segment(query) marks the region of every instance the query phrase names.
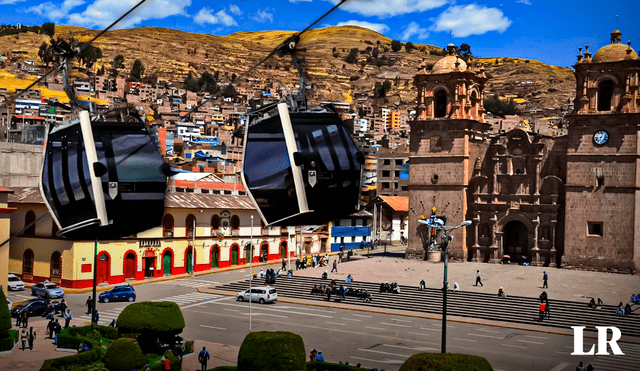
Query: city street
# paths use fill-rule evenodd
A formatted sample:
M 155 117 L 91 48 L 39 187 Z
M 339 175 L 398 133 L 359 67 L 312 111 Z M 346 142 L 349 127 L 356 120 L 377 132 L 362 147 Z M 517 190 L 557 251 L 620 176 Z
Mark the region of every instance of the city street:
M 135 286 L 139 301 L 174 301 L 182 308 L 186 323 L 183 338 L 229 345 L 237 353 L 228 355 L 227 360 L 236 360 L 238 349 L 251 326 L 251 331 L 290 331 L 303 336 L 307 352 L 314 348 L 321 350 L 329 362 L 348 362 L 353 365 L 360 363 L 364 367 L 374 367 L 395 370 L 411 355 L 420 352 L 440 352 L 441 321 L 421 318 L 287 303 L 261 304 L 235 301 L 235 297 L 200 293 L 197 288 L 209 288 L 246 279 L 250 270 L 242 269 Z M 458 322 L 448 322 L 447 351 L 481 355 L 489 360 L 495 370 L 573 370 L 579 361 L 592 364 L 598 370 L 636 370 L 640 359 L 640 345 L 620 343 L 624 356 L 577 357 L 569 355 L 573 350 L 573 337 L 569 336 L 500 327 Z M 89 320 L 84 304 L 88 294 L 66 294 L 66 300 L 75 316 L 72 324 L 78 325 Z M 97 303 L 102 325 L 108 325 L 129 303 Z M 29 290 L 13 292 L 8 296 L 15 301 L 29 297 Z M 585 338 L 585 349 L 589 349 L 596 340 Z M 251 325 L 249 320 L 251 310 Z

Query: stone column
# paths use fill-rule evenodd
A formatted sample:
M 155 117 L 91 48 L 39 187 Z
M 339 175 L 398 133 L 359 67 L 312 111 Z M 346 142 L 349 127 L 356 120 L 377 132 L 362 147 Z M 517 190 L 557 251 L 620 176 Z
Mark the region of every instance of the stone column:
M 556 255 L 557 251 L 555 248 L 556 240 L 555 235 L 556 237 L 557 220 L 551 220 L 551 232 L 550 230 L 551 235 L 550 237 L 551 247 L 549 251 L 549 267 L 556 267 Z
M 494 223 L 491 229 L 493 235 L 491 236 L 492 240 L 492 243 L 490 247 L 492 256 L 490 262 L 497 264 L 501 262 L 503 254 L 502 243 L 502 232 L 496 230 L 497 226 L 496 224 L 498 220 L 496 211 L 493 216 L 490 220 Z
M 479 256 L 480 246 L 478 242 L 479 233 L 481 217 L 480 218 L 480 213 L 477 213 L 475 217 L 473 219 L 475 225 L 474 232 L 474 237 L 475 239 L 472 248 L 473 251 L 471 252 L 473 257 L 472 261 L 475 262 L 479 262 Z
M 538 246 L 539 232 L 539 224 L 540 226 L 539 213 L 538 215 L 532 222 L 534 226 L 534 233 L 533 244 L 534 244 L 531 250 L 532 264 L 534 266 L 541 266 L 540 259 L 540 251 Z

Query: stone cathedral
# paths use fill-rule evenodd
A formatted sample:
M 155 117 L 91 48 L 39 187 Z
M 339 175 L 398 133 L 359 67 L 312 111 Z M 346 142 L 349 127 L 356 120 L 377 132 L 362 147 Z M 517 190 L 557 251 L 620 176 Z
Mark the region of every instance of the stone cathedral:
M 452 231 L 454 238 L 449 247 L 449 257 L 464 261 L 500 263 L 506 255 L 513 262 L 527 262 L 532 265 L 571 267 L 608 271 L 635 272 L 640 268 L 640 98 L 638 90 L 640 79 L 640 59 L 629 43 L 621 44 L 621 33 L 617 30 L 611 33 L 611 42 L 593 54 L 580 48 L 575 66 L 576 92 L 573 112 L 566 116 L 568 134 L 560 137 L 547 136 L 519 129 L 499 133 L 491 132 L 491 125 L 485 122 L 482 96 L 487 78 L 482 70 L 472 70 L 453 51 L 453 45 L 449 46 L 450 53 L 435 64 L 430 71 L 423 69 L 413 79 L 418 92 L 415 121 L 411 122 L 409 204 L 410 209 L 407 258 L 426 258 L 430 243 L 435 237 L 429 227 L 418 222 L 421 217 L 428 218 L 432 214 L 446 217 L 446 225 L 453 226 L 470 219 L 473 225 Z

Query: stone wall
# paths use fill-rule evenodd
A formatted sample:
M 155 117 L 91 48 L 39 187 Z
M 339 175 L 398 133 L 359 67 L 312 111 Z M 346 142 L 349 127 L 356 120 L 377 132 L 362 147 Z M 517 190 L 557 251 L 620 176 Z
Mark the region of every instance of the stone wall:
M 0 186 L 5 187 L 37 187 L 41 170 L 44 147 L 30 144 L 16 143 L 0 142 Z

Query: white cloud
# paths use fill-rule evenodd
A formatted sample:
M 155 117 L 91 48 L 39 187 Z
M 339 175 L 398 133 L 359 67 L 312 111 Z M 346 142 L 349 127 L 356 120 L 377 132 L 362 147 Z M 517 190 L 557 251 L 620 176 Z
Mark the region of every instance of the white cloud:
M 521 3 L 527 5 L 531 5 L 533 4 L 529 1 L 531 0 L 516 0 L 516 3 Z
M 387 25 L 383 24 L 376 23 L 372 23 L 364 21 L 351 20 L 349 21 L 341 22 L 335 25 L 338 26 L 342 26 L 351 25 L 369 29 L 379 33 L 382 34 L 385 32 L 389 31 L 390 29 Z
M 104 28 L 123 15 L 137 4 L 140 0 L 96 0 L 81 13 L 72 13 L 67 16 L 68 22 L 75 25 L 87 27 L 95 27 Z M 191 5 L 191 0 L 156 0 L 153 2 L 147 2 L 139 7 L 120 22 L 114 29 L 132 27 L 146 20 L 153 19 L 162 19 L 170 16 L 179 15 L 187 15 L 184 9 Z
M 72 9 L 85 3 L 85 0 L 66 0 L 61 4 L 54 4 L 51 2 L 47 2 L 39 4 L 39 5 L 27 8 L 26 11 L 30 13 L 34 13 L 43 17 L 50 20 L 57 21 L 61 20 L 67 17 L 69 13 Z
M 249 16 L 249 18 L 259 23 L 265 23 L 267 22 L 272 23 L 273 21 L 273 13 L 269 13 L 270 8 L 268 8 L 264 10 L 259 10 L 253 15 Z
M 292 3 L 305 2 L 311 2 L 314 0 L 288 0 Z
M 412 36 L 416 35 L 418 39 L 422 40 L 428 38 L 429 34 L 428 30 L 424 28 L 420 28 L 418 23 L 412 21 L 405 29 L 400 36 L 400 40 L 408 41 Z
M 240 10 L 239 6 L 235 5 L 236 4 L 232 4 L 229 6 L 229 10 L 233 15 L 238 16 L 242 15 L 243 12 Z
M 0 5 L 11 5 L 20 2 L 27 1 L 25 0 L 0 0 Z
M 358 13 L 365 16 L 377 16 L 381 18 L 390 17 L 410 13 L 415 13 L 422 12 L 440 7 L 446 4 L 453 2 L 453 0 L 378 0 L 374 1 L 366 0 L 352 0 L 342 5 L 339 9 L 354 13 Z M 340 0 L 325 0 L 337 4 Z
M 202 8 L 194 18 L 194 22 L 201 25 L 208 24 L 221 24 L 225 26 L 238 26 L 234 18 L 230 16 L 223 10 L 218 11 L 215 15 L 211 12 L 214 12 L 206 7 Z
M 494 8 L 481 7 L 475 4 L 471 4 L 466 6 L 452 6 L 439 15 L 435 21 L 434 25 L 430 27 L 430 30 L 438 32 L 451 30 L 454 37 L 466 37 L 470 35 L 481 35 L 491 31 L 504 32 L 513 23 L 503 13 L 501 10 Z

